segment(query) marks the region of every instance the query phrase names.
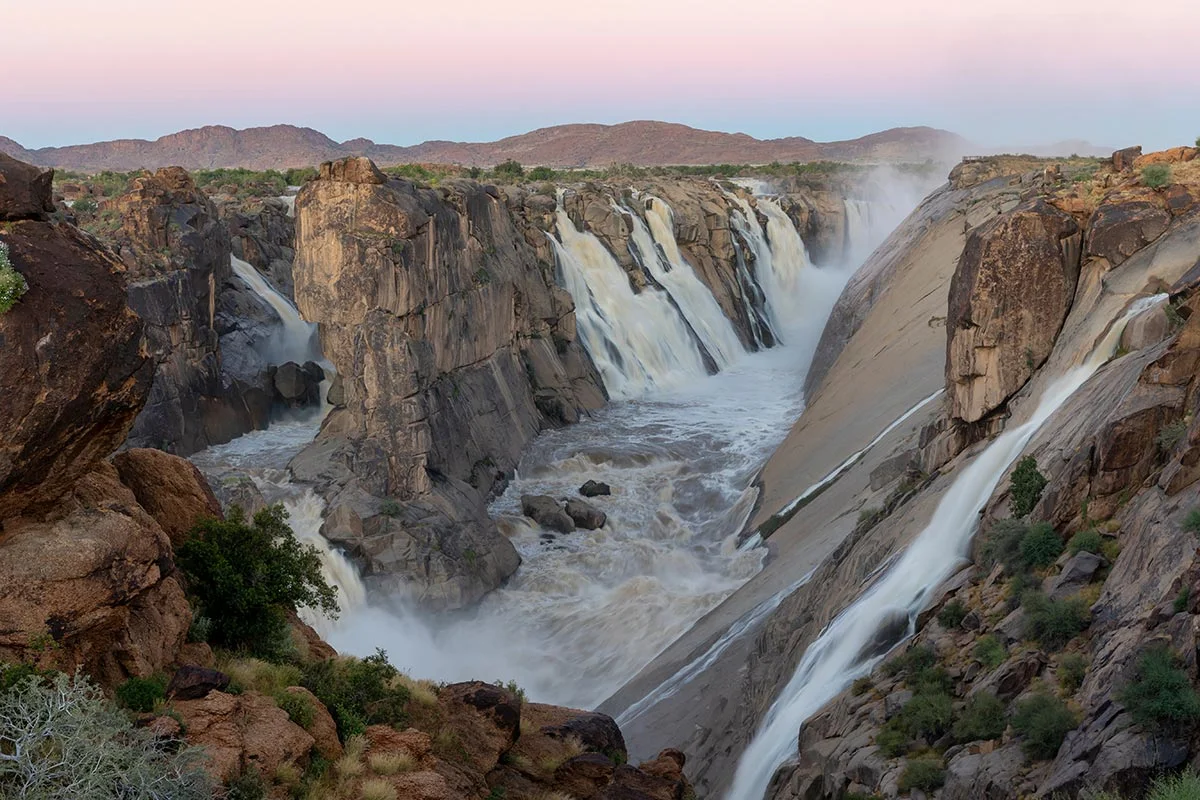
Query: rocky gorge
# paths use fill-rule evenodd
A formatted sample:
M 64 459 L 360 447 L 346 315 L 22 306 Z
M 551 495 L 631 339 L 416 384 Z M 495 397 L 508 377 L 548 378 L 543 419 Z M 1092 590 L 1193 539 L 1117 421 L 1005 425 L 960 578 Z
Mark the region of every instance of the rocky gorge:
M 160 673 L 209 683 L 142 720 L 209 749 L 212 777 L 232 784 L 252 766 L 284 797 L 318 758 L 343 764 L 336 792 L 383 780 L 401 797 L 613 797 L 1078 796 L 1095 788 L 1135 793 L 1194 758 L 1189 729 L 1157 727 L 1125 706 L 1153 642 L 1195 683 L 1191 571 L 1195 420 L 1196 148 L 1162 153 L 1119 152 L 1110 160 L 979 159 L 963 161 L 931 195 L 920 180 L 808 181 L 642 177 L 630 180 L 493 184 L 458 178 L 428 185 L 384 172 L 362 156 L 324 163 L 292 199 L 210 197 L 180 168 L 143 174 L 91 211 L 53 203 L 46 173 L 0 156 L 0 234 L 29 290 L 0 321 L 10 405 L 0 490 L 0 563 L 7 570 L 0 658 L 90 674 L 107 689 Z M 327 640 L 364 658 L 379 646 L 426 678 L 457 680 L 495 663 L 539 698 L 567 698 L 596 712 L 526 701 L 515 685 L 406 682 L 405 724 L 367 726 L 359 738 L 342 735 L 340 709 L 296 677 L 269 680 L 193 638 L 194 613 L 174 558 L 198 521 L 282 498 L 342 595 L 342 619 L 332 624 L 300 610 Z M 1073 720 L 1053 752 L 1034 749 L 1020 710 L 1042 704 Z M 300 675 L 333 654 L 328 644 L 292 615 Z M 1061 641 L 1046 638 L 1039 619 L 1070 606 L 1078 627 Z M 1043 484 L 1027 504 L 1011 468 L 1027 455 Z M 297 439 L 266 463 L 253 448 L 289 430 Z M 315 713 L 292 717 L 281 692 L 303 696 Z M 1027 537 L 1052 554 L 1030 561 Z M 386 753 L 413 765 L 389 774 Z

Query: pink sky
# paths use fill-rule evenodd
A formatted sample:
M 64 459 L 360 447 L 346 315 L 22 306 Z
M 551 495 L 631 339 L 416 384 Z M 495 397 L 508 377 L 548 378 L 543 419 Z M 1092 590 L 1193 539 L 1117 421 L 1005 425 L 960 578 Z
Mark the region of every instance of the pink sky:
M 1105 145 L 1190 143 L 1200 131 L 1200 3 L 1158 0 L 1150 14 L 1111 0 L 918 0 L 907 2 L 867 0 L 596 0 L 576 4 L 543 0 L 342 0 L 332 3 L 220 0 L 186 3 L 151 0 L 61 0 L 51 3 L 9 3 L 0 16 L 10 35 L 0 56 L 0 133 L 31 147 L 127 136 L 149 137 L 210 123 L 244 126 L 287 122 L 315 127 L 338 139 L 361 136 L 404 145 L 430 138 L 489 139 L 561 122 L 656 118 L 768 137 L 798 134 L 820 139 L 847 138 L 894 125 L 927 124 L 953 129 L 983 144 L 1036 143 L 1077 136 Z

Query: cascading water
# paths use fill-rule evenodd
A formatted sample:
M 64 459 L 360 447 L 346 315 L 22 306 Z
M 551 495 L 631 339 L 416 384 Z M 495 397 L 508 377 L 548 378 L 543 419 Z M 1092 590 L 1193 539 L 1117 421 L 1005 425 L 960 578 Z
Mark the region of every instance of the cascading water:
M 685 260 L 674 237 L 673 213 L 667 203 L 652 197 L 647 200 L 646 213 L 649 228 L 635 212 L 629 214 L 633 221 L 632 238 L 640 264 L 671 296 L 684 316 L 720 369 L 726 369 L 745 353 L 731 322 L 724 314 L 710 290 L 699 279 L 690 265 Z
M 1028 421 L 1004 431 L 960 473 L 938 505 L 929 523 L 886 574 L 836 617 L 808 647 L 796 671 L 769 710 L 756 735 L 742 755 L 728 796 L 729 800 L 761 800 L 777 768 L 795 751 L 797 730 L 814 713 L 859 677 L 868 673 L 886 654 L 869 654 L 869 643 L 884 625 L 902 615 L 908 616 L 911 636 L 913 621 L 930 599 L 930 594 L 964 561 L 982 509 L 1007 470 L 1042 424 L 1111 357 L 1127 320 L 1159 298 L 1144 298 L 1131 306 L 1081 364 L 1047 385 Z
M 620 399 L 643 395 L 651 389 L 674 386 L 708 374 L 703 357 L 691 333 L 666 295 L 651 286 L 636 294 L 630 285 L 628 276 L 605 246 L 593 234 L 578 231 L 560 204 L 557 214 L 557 231 L 561 241 L 549 237 L 556 251 L 563 284 L 576 302 L 576 323 L 580 338 L 600 373 L 611 397 Z
M 282 330 L 269 341 L 264 355 L 270 363 L 282 363 L 290 361 L 301 363 L 310 360 L 319 359 L 320 355 L 315 343 L 317 326 L 304 321 L 299 315 L 295 307 L 263 277 L 252 264 L 231 255 L 231 263 L 234 273 L 244 282 L 276 312 L 282 323 Z

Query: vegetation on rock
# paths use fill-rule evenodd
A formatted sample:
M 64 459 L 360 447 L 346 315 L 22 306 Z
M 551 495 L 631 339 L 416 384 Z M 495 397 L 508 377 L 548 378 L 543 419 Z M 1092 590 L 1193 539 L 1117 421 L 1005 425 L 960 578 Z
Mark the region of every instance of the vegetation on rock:
M 145 713 L 152 711 L 157 703 L 165 698 L 167 682 L 163 675 L 155 675 L 148 678 L 131 678 L 117 688 L 115 692 L 116 698 L 119 703 L 132 711 Z
M 1023 737 L 1022 748 L 1031 759 L 1042 760 L 1053 758 L 1057 753 L 1066 735 L 1079 724 L 1075 715 L 1062 700 L 1046 692 L 1039 692 L 1017 703 L 1012 722 L 1014 731 Z
M 0 241 L 0 315 L 9 311 L 28 290 L 28 285 L 24 277 L 16 271 L 11 263 L 7 244 Z
M 1037 590 L 1030 590 L 1021 595 L 1021 606 L 1026 616 L 1026 635 L 1035 640 L 1049 651 L 1056 651 L 1063 648 L 1069 641 L 1087 627 L 1089 616 L 1088 605 L 1083 599 L 1076 597 L 1059 600 L 1054 599 Z
M 378 649 L 375 654 L 362 659 L 350 658 L 337 658 L 314 662 L 305 666 L 302 682 L 329 710 L 337 726 L 339 738 L 344 741 L 361 732 L 369 725 L 376 724 L 404 725 L 408 721 L 407 705 L 411 695 L 398 671 L 387 660 L 386 654 Z
M 1031 513 L 1039 500 L 1047 483 L 1047 479 L 1038 469 L 1036 461 L 1032 456 L 1026 456 L 1019 461 L 1011 476 L 1010 493 L 1010 505 L 1013 516 L 1021 519 Z
M 313 546 L 300 544 L 287 524 L 287 511 L 279 504 L 260 510 L 249 524 L 240 510 L 235 508 L 226 521 L 206 520 L 198 525 L 177 551 L 177 563 L 187 579 L 188 589 L 202 613 L 213 621 L 208 640 L 224 646 L 266 654 L 287 634 L 285 612 L 305 605 L 335 618 L 338 611 L 336 589 L 325 582 L 318 553 Z
M 1039 522 L 1031 526 L 1021 540 L 1020 545 L 1021 558 L 1025 565 L 1031 568 L 1042 568 L 1051 565 L 1063 551 L 1062 541 L 1051 525 L 1045 522 Z
M 1200 719 L 1200 699 L 1193 687 L 1187 673 L 1180 665 L 1180 659 L 1164 646 L 1155 646 L 1146 651 L 1139 660 L 1134 678 L 1118 693 L 1118 699 L 1129 711 L 1137 722 L 1145 726 L 1175 730 L 1191 729 Z
M 1169 166 L 1165 164 L 1152 164 L 1145 167 L 1142 172 L 1142 181 L 1148 187 L 1156 189 L 1165 187 L 1171 182 L 1171 170 Z

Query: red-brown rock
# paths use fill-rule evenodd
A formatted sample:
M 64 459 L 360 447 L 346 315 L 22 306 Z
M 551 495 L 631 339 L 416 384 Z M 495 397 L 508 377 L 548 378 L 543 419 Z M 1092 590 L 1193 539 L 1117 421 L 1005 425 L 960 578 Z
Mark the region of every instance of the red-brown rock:
M 1113 267 L 1119 266 L 1134 253 L 1159 237 L 1170 224 L 1171 214 L 1166 208 L 1166 202 L 1162 196 L 1152 190 L 1144 187 L 1109 195 L 1096 210 L 1088 222 L 1086 240 L 1086 251 L 1088 255 L 1106 258 Z
M 41 218 L 48 212 L 53 212 L 52 189 L 53 170 L 44 170 L 17 160 L 0 152 L 0 221 L 11 221 L 25 219 Z
M 190 530 L 203 518 L 223 518 L 220 505 L 207 482 L 196 467 L 186 460 L 159 450 L 147 449 L 132 449 L 115 455 L 113 461 L 122 481 L 133 492 L 139 503 L 160 525 L 176 546 L 183 542 Z

